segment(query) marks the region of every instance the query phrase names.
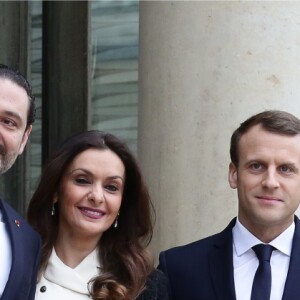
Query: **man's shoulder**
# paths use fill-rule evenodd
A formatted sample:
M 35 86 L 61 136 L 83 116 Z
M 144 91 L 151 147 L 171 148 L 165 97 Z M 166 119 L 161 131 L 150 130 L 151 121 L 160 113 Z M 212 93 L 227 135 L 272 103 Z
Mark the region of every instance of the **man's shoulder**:
M 212 235 L 193 242 L 184 245 L 173 247 L 162 252 L 163 253 L 167 255 L 187 255 L 191 254 L 195 252 L 199 253 L 199 251 L 204 250 L 202 249 L 208 248 L 212 245 L 213 245 L 215 241 L 217 241 L 221 233 L 217 233 Z
M 24 218 L 9 204 L 7 202 L 0 198 L 0 208 L 2 211 L 3 216 L 4 220 L 6 218 L 12 219 L 13 217 L 15 220 L 24 221 L 26 222 Z
M 207 270 L 207 266 L 209 257 L 211 252 L 215 245 L 219 242 L 221 233 L 215 234 L 185 245 L 174 247 L 167 250 L 161 252 L 159 256 L 159 263 L 158 268 L 162 270 L 166 274 L 170 274 L 167 276 L 175 276 L 181 279 L 182 274 L 188 274 L 188 276 L 194 276 L 194 274 L 198 274 L 200 276 L 199 272 L 202 270 Z
M 167 250 L 163 251 L 164 255 L 191 255 L 194 253 L 198 253 L 200 252 L 209 250 L 212 246 L 220 243 L 224 240 L 227 240 L 231 235 L 231 231 L 233 226 L 234 226 L 236 218 L 234 218 L 224 230 L 196 241 L 183 245 L 174 247 Z
M 7 222 L 9 226 L 15 227 L 21 231 L 26 231 L 27 237 L 28 239 L 28 234 L 32 236 L 34 238 L 39 239 L 39 235 L 38 234 L 28 223 L 23 216 L 19 213 L 10 205 L 6 202 L 0 198 L 0 208 L 2 212 L 2 216 L 5 222 Z

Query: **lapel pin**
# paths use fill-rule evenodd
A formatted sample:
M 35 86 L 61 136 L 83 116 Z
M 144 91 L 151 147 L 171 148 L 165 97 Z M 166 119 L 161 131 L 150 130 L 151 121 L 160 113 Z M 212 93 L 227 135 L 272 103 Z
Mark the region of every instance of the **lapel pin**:
M 20 227 L 20 221 L 16 219 L 15 222 L 16 226 L 19 227 Z

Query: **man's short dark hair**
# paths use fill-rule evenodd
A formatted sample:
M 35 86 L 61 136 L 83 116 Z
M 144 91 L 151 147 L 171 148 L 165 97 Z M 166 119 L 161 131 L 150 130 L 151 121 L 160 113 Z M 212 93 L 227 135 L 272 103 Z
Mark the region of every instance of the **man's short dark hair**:
M 265 130 L 269 132 L 281 135 L 290 136 L 294 136 L 300 133 L 300 120 L 296 117 L 288 112 L 276 110 L 271 110 L 269 111 L 265 111 L 252 116 L 242 123 L 233 133 L 231 137 L 230 154 L 232 163 L 237 167 L 239 162 L 239 155 L 238 150 L 239 142 L 241 138 L 248 130 L 256 125 L 260 125 Z
M 26 127 L 30 126 L 34 121 L 35 119 L 36 108 L 35 107 L 35 99 L 32 93 L 32 87 L 24 76 L 17 70 L 9 67 L 3 64 L 0 64 L 0 78 L 3 78 L 8 79 L 12 82 L 23 88 L 26 92 L 28 96 L 29 100 L 29 108 L 27 118 L 27 123 Z

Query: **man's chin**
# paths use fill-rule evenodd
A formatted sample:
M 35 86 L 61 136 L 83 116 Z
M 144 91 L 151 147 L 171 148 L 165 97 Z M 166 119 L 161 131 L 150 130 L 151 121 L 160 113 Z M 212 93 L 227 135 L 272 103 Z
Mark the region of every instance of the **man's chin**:
M 9 167 L 6 167 L 0 166 L 0 176 L 4 174 L 8 171 Z
M 7 161 L 9 162 L 5 161 L 3 164 L 3 160 L 0 160 L 0 176 L 7 172 L 12 166 L 16 159 L 12 160 Z

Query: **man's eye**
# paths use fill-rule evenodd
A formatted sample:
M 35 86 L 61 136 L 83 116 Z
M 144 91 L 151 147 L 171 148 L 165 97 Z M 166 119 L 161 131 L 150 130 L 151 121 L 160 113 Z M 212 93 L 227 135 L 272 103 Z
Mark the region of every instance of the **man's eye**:
M 3 119 L 2 122 L 6 125 L 10 126 L 11 127 L 16 126 L 14 121 L 13 121 L 10 119 Z
M 280 168 L 283 173 L 289 173 L 293 171 L 289 166 L 283 166 Z
M 252 165 L 251 163 L 251 167 L 250 165 L 251 169 L 255 170 L 259 170 L 263 168 L 262 167 L 261 164 L 257 163 L 253 163 Z

